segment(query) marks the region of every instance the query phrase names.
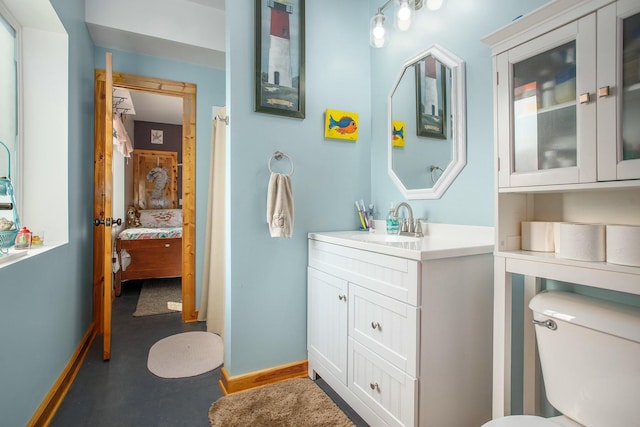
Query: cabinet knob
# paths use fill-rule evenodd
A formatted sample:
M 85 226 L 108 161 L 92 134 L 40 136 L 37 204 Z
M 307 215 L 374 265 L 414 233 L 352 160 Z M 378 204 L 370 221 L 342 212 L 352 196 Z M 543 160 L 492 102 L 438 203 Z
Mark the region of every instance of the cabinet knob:
M 372 390 L 376 390 L 378 391 L 380 390 L 378 384 L 379 383 L 370 383 L 370 387 Z
M 374 329 L 382 330 L 381 329 L 381 324 L 378 322 L 376 322 L 372 321 L 371 323 L 371 327 Z
M 585 104 L 590 102 L 590 94 L 588 93 L 584 93 L 579 95 L 579 100 L 580 104 Z
M 347 297 L 346 299 L 346 295 L 340 294 L 339 296 L 339 300 L 346 301 Z
M 606 86 L 599 88 L 598 92 L 598 96 L 601 97 L 606 97 L 610 95 L 610 86 L 606 85 L 608 86 Z

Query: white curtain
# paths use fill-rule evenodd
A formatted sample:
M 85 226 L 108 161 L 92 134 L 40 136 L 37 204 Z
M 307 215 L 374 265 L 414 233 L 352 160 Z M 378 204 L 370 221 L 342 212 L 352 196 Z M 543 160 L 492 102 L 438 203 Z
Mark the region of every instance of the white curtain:
M 226 118 L 226 107 L 220 107 L 216 113 L 216 117 L 213 121 L 213 130 L 210 169 L 208 206 L 206 226 L 204 264 L 198 320 L 207 322 L 207 331 L 215 333 L 224 338 L 225 300 L 225 169 L 226 143 L 226 123 L 222 118 Z

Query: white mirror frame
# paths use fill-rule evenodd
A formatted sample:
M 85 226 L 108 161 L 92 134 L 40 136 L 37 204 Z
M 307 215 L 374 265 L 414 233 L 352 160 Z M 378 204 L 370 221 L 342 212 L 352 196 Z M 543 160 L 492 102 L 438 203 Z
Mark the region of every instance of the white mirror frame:
M 388 131 L 387 135 L 388 155 L 388 174 L 407 199 L 439 199 L 448 188 L 466 164 L 466 105 L 465 74 L 465 61 L 438 45 L 433 43 L 429 48 L 406 61 L 403 65 L 388 96 L 387 119 Z M 452 159 L 432 188 L 414 189 L 407 189 L 393 169 L 393 148 L 391 139 L 392 131 L 392 98 L 407 68 L 428 55 L 432 55 L 443 64 L 451 69 L 452 76 L 451 95 L 453 131 L 452 144 Z

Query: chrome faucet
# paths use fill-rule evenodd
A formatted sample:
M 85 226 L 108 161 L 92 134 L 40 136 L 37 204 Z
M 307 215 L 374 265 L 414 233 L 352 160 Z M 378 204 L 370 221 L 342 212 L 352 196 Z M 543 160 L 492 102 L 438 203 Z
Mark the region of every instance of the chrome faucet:
M 394 216 L 397 217 L 400 210 L 400 208 L 404 206 L 407 210 L 409 215 L 408 222 L 403 218 L 400 229 L 400 234 L 408 235 L 412 235 L 416 237 L 423 237 L 421 226 L 419 221 L 414 222 L 413 213 L 411 206 L 405 202 L 401 202 L 395 207 L 394 212 Z

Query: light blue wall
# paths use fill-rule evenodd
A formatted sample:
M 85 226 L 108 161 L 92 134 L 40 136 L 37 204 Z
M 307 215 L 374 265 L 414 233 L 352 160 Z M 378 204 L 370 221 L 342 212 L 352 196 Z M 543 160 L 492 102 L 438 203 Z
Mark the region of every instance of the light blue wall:
M 225 364 L 231 376 L 306 359 L 306 292 L 307 232 L 357 228 L 353 205 L 355 199 L 373 200 L 380 209 L 403 199 L 386 173 L 386 98 L 402 61 L 436 42 L 465 59 L 467 67 L 467 101 L 468 165 L 440 201 L 411 201 L 417 215 L 425 215 L 435 222 L 493 225 L 493 146 L 490 48 L 479 41 L 481 37 L 546 2 L 542 0 L 497 1 L 448 0 L 440 13 L 420 12 L 417 24 L 404 36 L 393 31 L 390 46 L 380 51 L 368 47 L 368 20 L 383 1 L 307 1 L 306 73 L 307 116 L 302 120 L 253 112 L 254 71 L 253 0 L 227 1 L 227 72 L 114 51 L 114 70 L 190 82 L 198 84 L 197 177 L 197 224 L 204 224 L 209 156 L 211 105 L 228 104 L 232 126 L 228 127 L 228 219 L 226 347 Z M 70 36 L 69 151 L 70 242 L 66 246 L 0 270 L 0 405 L 4 425 L 25 425 L 68 362 L 92 320 L 93 152 L 93 69 L 104 67 L 104 50 L 94 48 L 84 24 L 83 0 L 52 0 Z M 294 161 L 295 226 L 293 239 L 270 239 L 265 216 L 269 158 L 276 149 L 286 152 Z M 360 135 L 357 143 L 323 139 L 323 120 L 326 107 L 360 113 Z M 202 227 L 197 226 L 197 285 L 199 290 L 202 265 Z M 227 90 L 220 89 L 225 73 Z
M 225 102 L 225 74 L 224 70 L 122 51 L 108 49 L 113 55 L 113 70 L 125 73 L 159 78 L 196 84 L 197 88 L 196 99 L 196 235 L 196 309 L 198 308 L 202 277 L 206 217 L 208 197 L 208 187 L 211 146 L 212 124 L 212 105 L 222 106 Z M 105 69 L 105 48 L 95 47 L 95 60 L 96 68 Z
M 225 366 L 231 376 L 306 359 L 306 289 L 307 233 L 311 231 L 351 229 L 357 227 L 354 199 L 368 199 L 370 194 L 370 78 L 368 36 L 368 10 L 366 2 L 336 0 L 306 1 L 306 118 L 301 120 L 253 112 L 254 86 L 254 34 L 251 25 L 253 21 L 254 0 L 226 1 L 227 53 L 227 102 L 231 122 L 229 138 L 229 218 L 230 246 L 227 252 L 228 273 Z M 295 225 L 292 239 L 276 239 L 269 236 L 266 220 L 266 197 L 269 174 L 267 162 L 276 150 L 286 152 L 295 162 L 295 172 L 292 178 L 295 207 Z M 357 142 L 323 139 L 324 110 L 328 108 L 356 112 L 360 115 L 359 138 Z
M 68 156 L 69 168 L 69 244 L 13 265 L 0 268 L 0 336 L 2 340 L 0 347 L 0 411 L 3 426 L 22 426 L 27 423 L 66 366 L 92 321 L 92 288 L 93 226 L 91 222 L 93 210 L 93 47 L 84 22 L 84 2 L 80 0 L 52 0 L 53 4 L 69 34 L 69 152 Z M 42 185 L 57 185 L 50 182 Z
M 490 47 L 479 41 L 482 37 L 510 22 L 514 18 L 545 4 L 546 0 L 483 1 L 461 0 L 445 0 L 443 8 L 435 13 L 425 7 L 416 13 L 416 19 L 409 31 L 402 33 L 392 29 L 388 46 L 382 49 L 372 49 L 371 57 L 372 137 L 372 200 L 382 209 L 379 215 L 384 216 L 390 203 L 405 200 L 387 174 L 387 149 L 386 100 L 404 62 L 435 43 L 451 51 L 466 62 L 467 118 L 467 164 L 459 176 L 439 200 L 427 201 L 411 201 L 415 217 L 427 217 L 430 222 L 492 226 L 494 221 L 493 180 L 493 131 L 492 70 Z M 383 1 L 369 0 L 369 15 L 372 16 Z M 392 8 L 387 16 L 392 17 Z

